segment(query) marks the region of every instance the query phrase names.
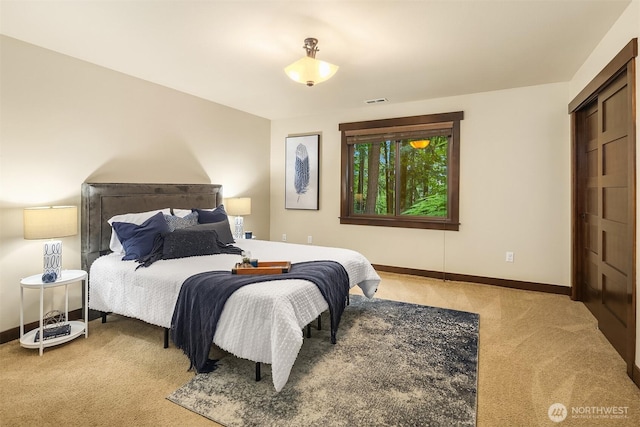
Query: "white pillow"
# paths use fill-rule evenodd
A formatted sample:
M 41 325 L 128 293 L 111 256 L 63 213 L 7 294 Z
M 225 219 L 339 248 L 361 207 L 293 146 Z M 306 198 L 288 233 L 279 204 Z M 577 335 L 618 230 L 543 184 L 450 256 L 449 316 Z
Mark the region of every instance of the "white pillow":
M 124 222 L 139 225 L 159 212 L 166 214 L 170 214 L 170 208 L 165 208 L 160 210 L 156 210 L 138 213 L 128 213 L 114 216 L 107 221 L 111 227 L 114 222 Z M 110 243 L 110 250 L 118 254 L 123 254 L 126 252 L 117 236 L 117 233 L 112 229 Z
M 173 209 L 173 215 L 176 216 L 180 217 L 184 217 L 192 213 L 192 210 L 190 209 Z

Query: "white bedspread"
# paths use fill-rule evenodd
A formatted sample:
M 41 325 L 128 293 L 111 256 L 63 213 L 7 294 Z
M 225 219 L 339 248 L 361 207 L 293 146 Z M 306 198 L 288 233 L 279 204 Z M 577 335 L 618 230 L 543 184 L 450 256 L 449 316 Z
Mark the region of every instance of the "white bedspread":
M 271 364 L 274 388 L 279 391 L 284 387 L 303 341 L 302 329 L 329 307 L 315 284 L 304 280 L 281 280 L 248 285 L 235 292 L 227 301 L 218 323 L 214 341 L 217 346 L 239 357 L 253 361 Z M 239 255 L 216 255 L 157 261 L 149 267 L 135 270 L 138 265 L 135 261 L 121 261 L 122 255 L 111 254 L 98 258 L 92 265 L 90 271 L 89 308 L 96 310 L 110 312 L 139 319 L 161 327 L 170 328 L 173 312 L 182 283 L 191 275 L 206 271 L 229 270 L 241 259 Z M 351 288 L 358 284 L 368 298 L 372 298 L 381 279 L 366 258 L 358 252 L 346 249 L 242 239 L 234 245 L 251 252 L 251 257 L 264 261 L 283 261 L 298 262 L 316 260 L 333 260 L 343 265 L 348 274 Z

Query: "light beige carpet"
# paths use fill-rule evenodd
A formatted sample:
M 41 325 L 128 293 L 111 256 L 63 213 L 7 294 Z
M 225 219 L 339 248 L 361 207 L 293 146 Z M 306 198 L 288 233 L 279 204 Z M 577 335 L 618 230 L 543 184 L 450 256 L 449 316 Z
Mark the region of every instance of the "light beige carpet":
M 381 298 L 480 313 L 480 334 L 477 425 L 482 426 L 636 426 L 640 424 L 640 391 L 626 375 L 624 362 L 598 330 L 594 319 L 583 304 L 571 301 L 568 297 L 475 284 L 449 282 L 395 274 L 381 273 L 383 280 L 377 295 Z M 111 315 L 107 324 L 91 321 L 89 339 L 79 338 L 67 344 L 46 350 L 41 358 L 36 350 L 22 349 L 17 341 L 0 345 L 0 426 L 114 426 L 215 426 L 213 422 L 167 400 L 166 396 L 193 378 L 193 373 L 186 371 L 189 362 L 179 349 L 162 349 L 162 329 L 131 319 Z M 614 419 L 569 417 L 561 423 L 553 423 L 548 416 L 549 406 L 561 402 L 569 411 L 573 409 L 618 407 L 626 408 L 626 418 Z

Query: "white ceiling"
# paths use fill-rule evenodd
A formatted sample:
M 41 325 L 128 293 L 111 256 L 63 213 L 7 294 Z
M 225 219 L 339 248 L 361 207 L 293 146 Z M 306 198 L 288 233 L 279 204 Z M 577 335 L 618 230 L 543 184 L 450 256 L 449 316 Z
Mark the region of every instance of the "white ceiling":
M 627 6 L 631 0 L 494 0 L 336 1 L 154 0 L 102 0 L 66 1 L 0 0 L 0 33 L 74 57 L 270 119 L 286 118 L 364 106 L 364 100 L 385 97 L 392 103 L 396 103 L 569 80 Z M 341 66 L 336 75 L 329 81 L 310 87 L 289 80 L 282 68 L 304 56 L 303 41 L 307 36 L 319 39 L 318 58 Z

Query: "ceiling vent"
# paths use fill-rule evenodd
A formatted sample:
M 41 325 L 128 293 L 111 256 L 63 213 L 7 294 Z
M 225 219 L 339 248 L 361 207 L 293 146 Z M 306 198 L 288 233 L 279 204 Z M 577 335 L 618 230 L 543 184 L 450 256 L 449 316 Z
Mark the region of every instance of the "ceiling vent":
M 372 99 L 364 101 L 367 104 L 376 104 L 388 102 L 389 101 L 385 98 L 375 98 L 377 99 Z

